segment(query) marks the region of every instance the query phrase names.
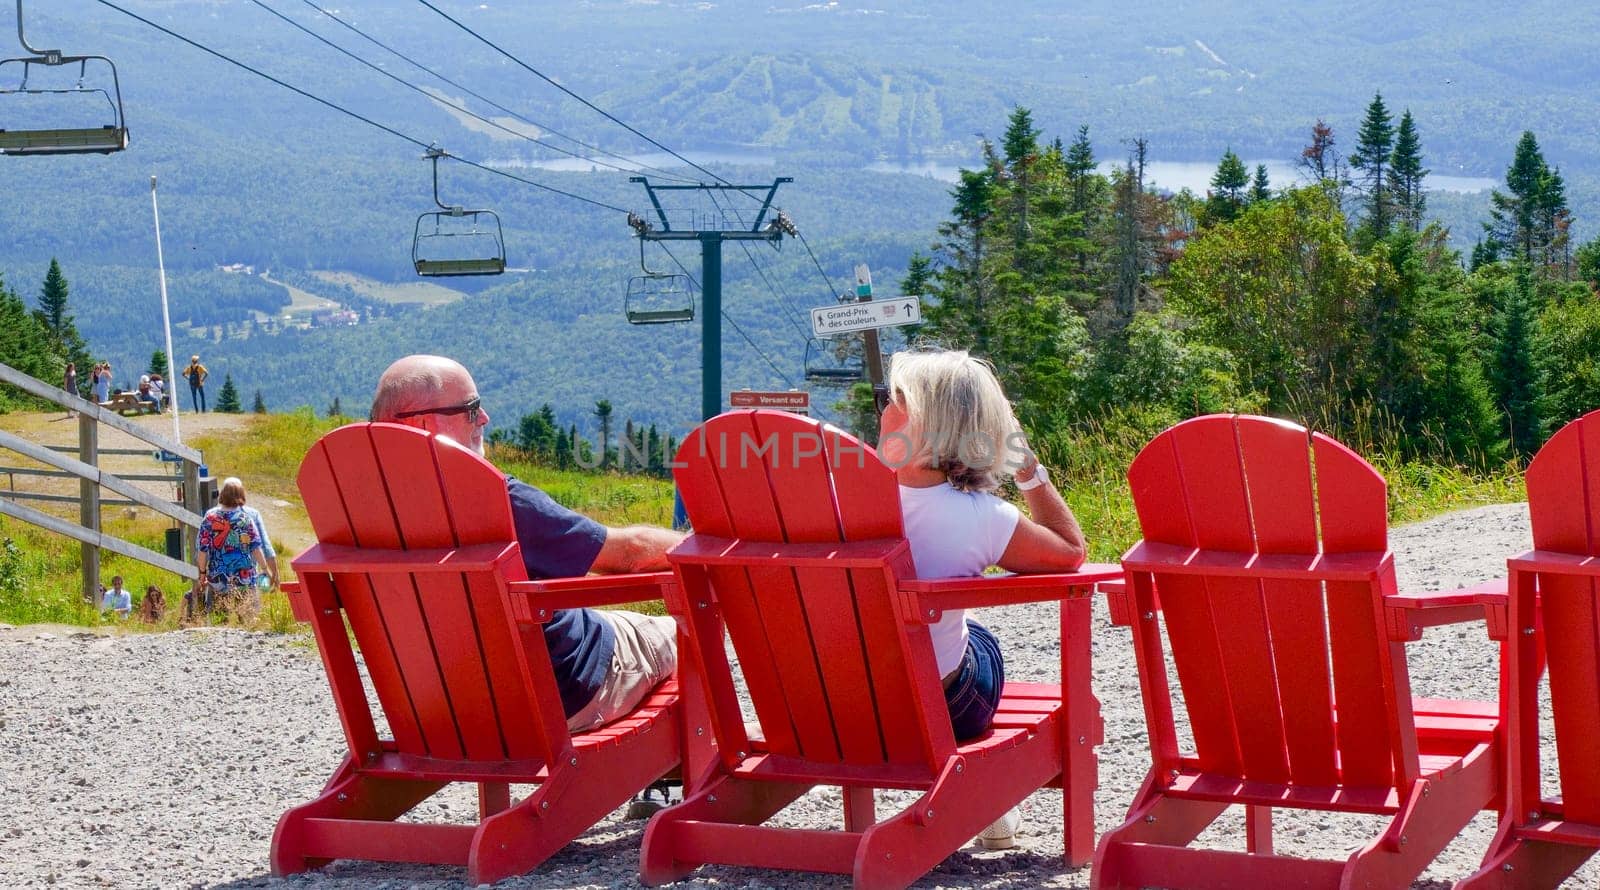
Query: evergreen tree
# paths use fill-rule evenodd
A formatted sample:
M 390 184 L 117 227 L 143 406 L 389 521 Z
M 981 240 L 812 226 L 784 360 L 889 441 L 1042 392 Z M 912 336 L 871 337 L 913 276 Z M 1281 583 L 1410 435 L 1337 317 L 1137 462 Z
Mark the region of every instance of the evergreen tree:
M 1575 254 L 1576 270 L 1579 279 L 1586 283 L 1594 293 L 1600 293 L 1600 238 L 1596 238 L 1579 247 Z
M 79 370 L 80 379 L 87 383 L 87 370 L 92 364 L 92 358 L 83 339 L 75 327 L 75 321 L 69 310 L 69 287 L 59 264 L 53 257 L 40 293 L 36 316 L 47 332 L 52 349 L 63 363 L 70 362 L 75 364 Z
M 261 390 L 257 389 L 255 392 L 252 408 L 252 413 L 257 414 L 264 414 L 268 413 L 267 407 L 264 401 Z
M 1358 132 L 1356 150 L 1350 157 L 1350 165 L 1363 171 L 1362 188 L 1366 198 L 1366 224 L 1374 240 L 1387 236 L 1393 220 L 1392 196 L 1388 184 L 1388 168 L 1395 145 L 1395 132 L 1393 120 L 1379 92 L 1368 106 L 1365 118 Z
M 1541 178 L 1537 207 L 1537 222 L 1543 247 L 1542 256 L 1542 270 L 1548 275 L 1562 279 L 1570 278 L 1572 269 L 1572 256 L 1569 232 L 1571 221 L 1571 214 L 1567 205 L 1564 180 L 1558 168 L 1552 168 Z
M 145 374 L 158 374 L 162 376 L 164 380 L 170 380 L 174 379 L 168 374 L 168 360 L 164 349 L 156 349 L 152 354 L 147 368 Z
M 1517 143 L 1512 163 L 1506 173 L 1506 193 L 1495 189 L 1491 194 L 1490 222 L 1485 223 L 1485 230 L 1498 249 L 1527 264 L 1537 263 L 1542 257 L 1549 233 L 1541 231 L 1541 222 L 1545 217 L 1545 208 L 1553 202 L 1544 193 L 1550 181 L 1550 172 L 1533 133 L 1525 130 Z M 1564 193 L 1559 199 L 1564 205 Z
M 242 413 L 242 408 L 238 392 L 230 373 L 225 375 L 224 383 L 220 391 L 215 404 L 215 410 L 222 413 Z
M 1248 197 L 1248 203 L 1253 204 L 1270 200 L 1271 194 L 1267 168 L 1265 164 L 1258 164 L 1255 171 L 1254 177 Z
M 335 396 L 333 400 L 327 409 L 326 416 L 330 418 L 334 418 L 343 417 L 344 415 L 339 397 Z
M 1015 106 L 1009 118 L 1007 128 L 1002 141 L 1005 161 L 1007 168 L 1015 171 L 1039 153 L 1038 139 L 1040 132 L 1034 127 L 1030 109 L 1020 106 Z
M 6 287 L 4 281 L 0 278 L 0 361 L 38 379 L 53 383 L 61 380 L 65 364 L 52 347 L 51 338 L 38 313 L 30 312 L 21 299 Z M 8 386 L 0 384 L 0 411 L 12 406 L 44 404 Z
M 1426 203 L 1423 181 L 1430 171 L 1423 167 L 1420 140 L 1411 112 L 1407 108 L 1402 115 L 1396 135 L 1388 177 L 1389 190 L 1393 198 L 1396 222 L 1407 226 L 1413 231 L 1420 231 Z
M 1532 455 L 1542 441 L 1538 404 L 1537 377 L 1533 361 L 1532 346 L 1535 324 L 1535 314 L 1531 270 L 1519 262 L 1516 272 L 1516 283 L 1506 298 L 1499 314 L 1495 347 L 1493 380 L 1499 405 L 1508 426 L 1508 436 L 1516 452 L 1524 457 Z
M 1247 204 L 1247 189 L 1250 183 L 1250 174 L 1240 158 L 1229 148 L 1225 152 L 1211 181 L 1211 187 L 1206 206 L 1207 223 L 1214 224 L 1230 222 L 1237 218 Z

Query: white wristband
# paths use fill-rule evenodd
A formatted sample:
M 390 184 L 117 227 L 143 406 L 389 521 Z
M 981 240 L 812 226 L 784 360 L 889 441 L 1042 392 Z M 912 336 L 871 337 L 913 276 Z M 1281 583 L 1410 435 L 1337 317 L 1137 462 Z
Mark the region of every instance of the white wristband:
M 1047 469 L 1042 464 L 1036 466 L 1034 474 L 1032 478 L 1026 481 L 1016 480 L 1016 486 L 1021 491 L 1028 491 L 1038 487 L 1048 482 L 1049 478 Z

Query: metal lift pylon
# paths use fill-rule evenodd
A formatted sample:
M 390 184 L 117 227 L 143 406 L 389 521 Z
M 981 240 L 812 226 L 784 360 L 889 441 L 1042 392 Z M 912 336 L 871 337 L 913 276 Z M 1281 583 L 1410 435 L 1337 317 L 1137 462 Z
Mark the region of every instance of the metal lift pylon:
M 657 223 L 636 214 L 629 213 L 628 221 L 638 237 L 647 241 L 698 241 L 701 251 L 702 420 L 707 420 L 722 412 L 721 334 L 722 245 L 725 241 L 779 241 L 786 234 L 795 235 L 795 227 L 780 210 L 768 218 L 778 186 L 793 181 L 792 177 L 776 177 L 770 184 L 756 185 L 712 184 L 653 184 L 645 176 L 634 176 L 629 180 L 645 186 Z M 724 217 L 722 227 L 675 229 L 661 203 L 658 192 L 765 192 L 764 200 L 749 227 L 729 228 Z M 674 508 L 674 527 L 682 528 L 685 521 L 680 499 Z

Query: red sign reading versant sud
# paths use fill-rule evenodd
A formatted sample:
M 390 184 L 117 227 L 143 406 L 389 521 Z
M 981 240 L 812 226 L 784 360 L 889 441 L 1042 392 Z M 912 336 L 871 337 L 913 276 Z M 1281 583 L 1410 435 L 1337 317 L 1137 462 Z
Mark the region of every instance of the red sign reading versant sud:
M 802 391 L 756 391 L 742 390 L 729 393 L 730 406 L 734 408 L 774 408 L 800 413 L 808 412 L 810 402 L 810 393 Z

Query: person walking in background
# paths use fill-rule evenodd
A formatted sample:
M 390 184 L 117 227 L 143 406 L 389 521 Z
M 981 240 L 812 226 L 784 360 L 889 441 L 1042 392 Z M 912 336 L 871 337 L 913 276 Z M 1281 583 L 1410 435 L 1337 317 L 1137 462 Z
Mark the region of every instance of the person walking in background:
M 78 377 L 75 363 L 69 362 L 65 370 L 63 388 L 68 395 L 73 396 L 80 396 L 78 388 Z M 77 415 L 69 407 L 66 417 L 69 419 Z
M 199 575 L 188 598 L 191 609 L 207 610 L 219 600 L 226 611 L 238 617 L 244 624 L 254 617 L 258 603 L 257 583 L 259 577 L 266 577 L 268 587 L 273 582 L 266 563 L 257 523 L 243 508 L 246 496 L 243 482 L 236 477 L 227 477 L 219 490 L 218 505 L 209 509 L 203 517 L 197 536 L 196 552 Z
M 111 588 L 105 591 L 102 597 L 101 612 L 115 612 L 119 618 L 126 619 L 131 614 L 132 604 L 130 592 L 123 587 L 123 576 L 117 575 L 112 578 Z
M 272 580 L 271 586 L 276 586 L 280 579 L 275 550 L 265 527 L 264 520 L 259 510 L 242 502 L 241 507 L 251 518 L 254 523 L 258 538 L 261 542 L 263 555 Z
M 200 355 L 191 355 L 191 361 L 183 372 L 184 377 L 188 380 L 193 408 L 197 413 L 207 411 L 204 383 L 208 373 L 207 369 L 200 362 Z

